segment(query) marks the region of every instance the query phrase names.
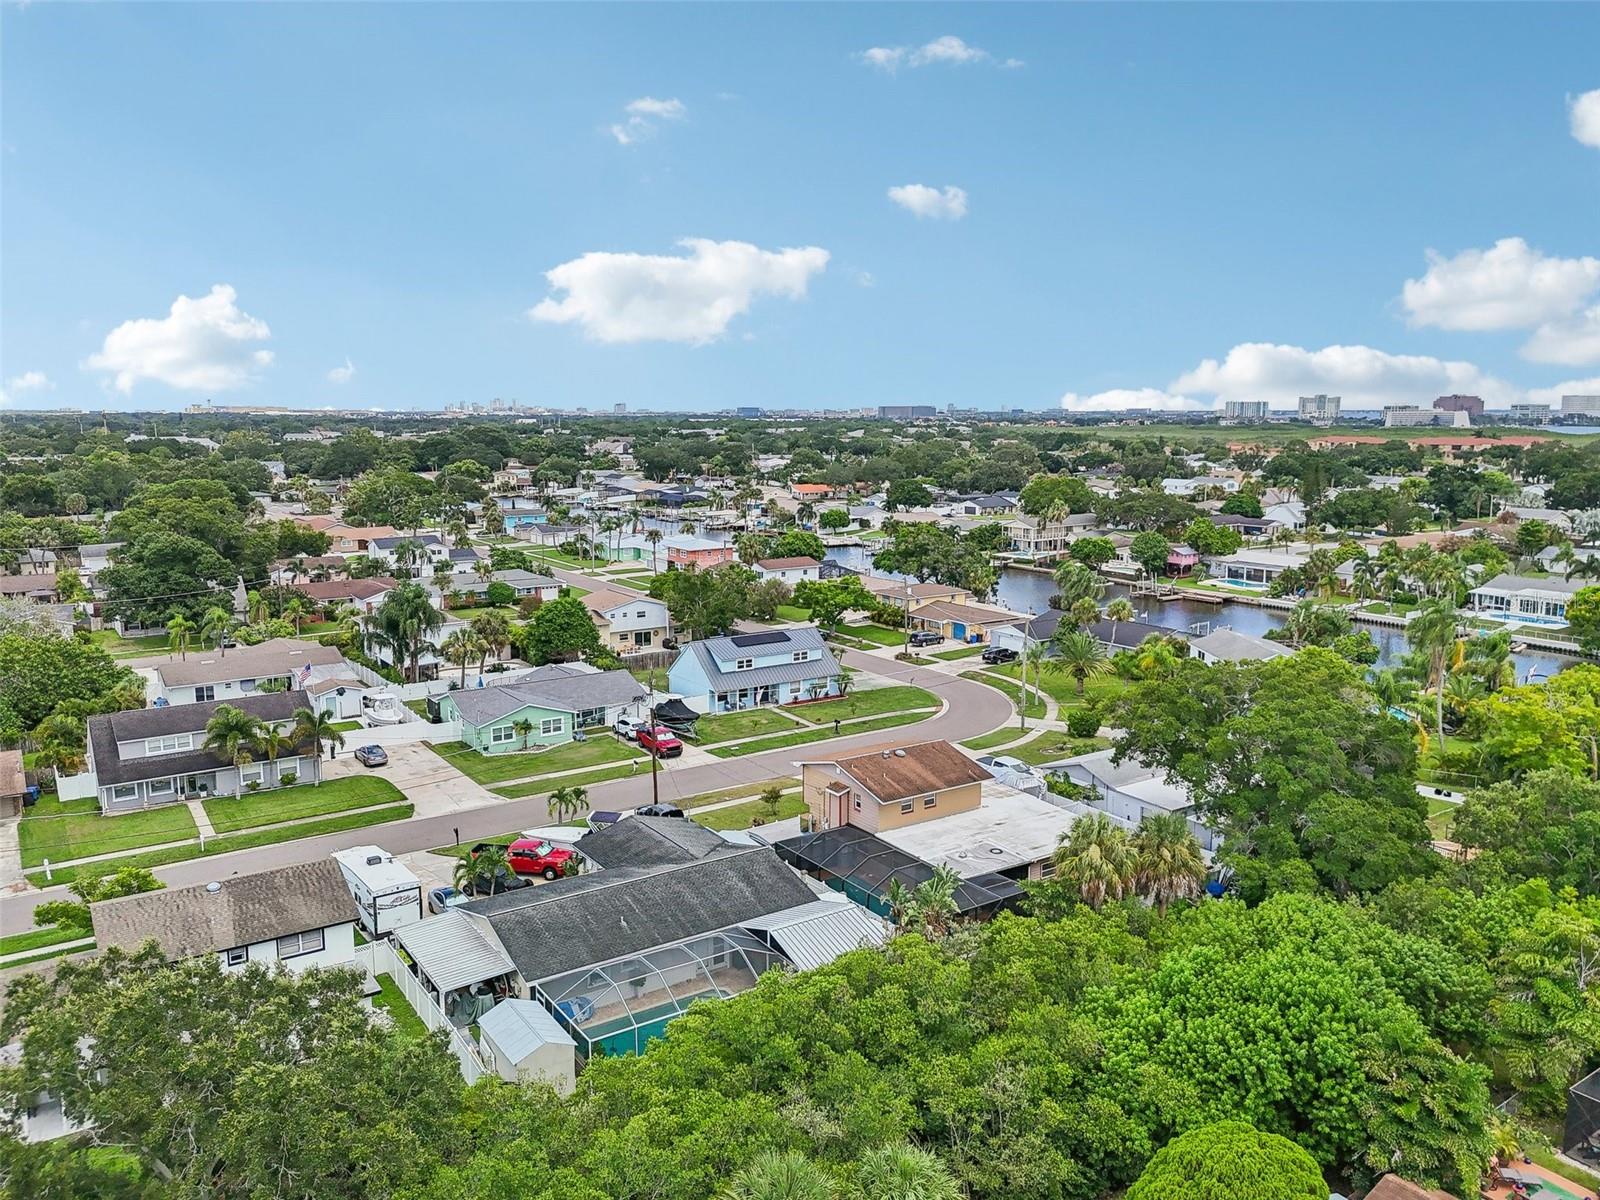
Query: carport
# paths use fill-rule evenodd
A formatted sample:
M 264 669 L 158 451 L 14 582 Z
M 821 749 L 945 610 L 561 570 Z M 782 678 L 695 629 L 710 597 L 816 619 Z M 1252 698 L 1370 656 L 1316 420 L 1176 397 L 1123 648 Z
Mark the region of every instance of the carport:
M 411 968 L 454 1026 L 466 1027 L 501 1000 L 517 995 L 517 969 L 486 920 L 474 914 L 455 909 L 403 927 L 395 932 L 396 941 L 409 957 Z

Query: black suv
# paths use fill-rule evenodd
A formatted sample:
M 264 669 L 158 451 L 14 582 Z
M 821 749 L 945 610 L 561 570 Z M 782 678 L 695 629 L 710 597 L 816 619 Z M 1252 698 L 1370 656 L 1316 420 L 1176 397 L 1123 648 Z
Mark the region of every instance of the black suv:
M 915 647 L 921 647 L 935 645 L 945 640 L 943 634 L 932 631 L 918 631 L 910 634 L 907 640 L 909 645 Z
M 982 651 L 981 661 L 986 664 L 1002 664 L 1012 662 L 1020 656 L 1017 651 L 1011 648 L 990 646 Z

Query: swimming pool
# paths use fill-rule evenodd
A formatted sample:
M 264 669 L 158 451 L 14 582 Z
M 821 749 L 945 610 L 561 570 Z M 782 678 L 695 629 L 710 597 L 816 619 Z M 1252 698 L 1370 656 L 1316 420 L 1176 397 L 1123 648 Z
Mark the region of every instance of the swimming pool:
M 1220 578 L 1213 581 L 1218 585 L 1239 590 L 1256 591 L 1266 591 L 1270 585 L 1265 582 L 1249 580 L 1225 578 Z
M 1539 628 L 1564 628 L 1567 624 L 1565 619 L 1524 614 L 1495 612 L 1491 611 L 1475 611 L 1472 615 L 1505 624 L 1509 627 L 1523 626 Z

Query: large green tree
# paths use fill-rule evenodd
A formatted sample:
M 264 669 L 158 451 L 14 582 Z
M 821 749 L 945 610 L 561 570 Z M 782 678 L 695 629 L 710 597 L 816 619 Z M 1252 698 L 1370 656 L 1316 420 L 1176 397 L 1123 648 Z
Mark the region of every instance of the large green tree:
M 588 610 L 578 597 L 563 596 L 539 606 L 520 632 L 519 646 L 530 661 L 537 665 L 566 661 L 596 653 L 601 649 L 598 631 Z
M 0 741 L 14 740 L 41 723 L 63 702 L 88 701 L 96 711 L 112 694 L 138 680 L 128 668 L 114 661 L 101 648 L 87 641 L 47 634 L 17 632 L 0 635 Z
M 1221 1121 L 1192 1129 L 1176 1137 L 1154 1155 L 1126 1195 L 1126 1200 L 1327 1200 L 1330 1191 L 1315 1160 L 1295 1142 L 1278 1134 L 1264 1133 L 1241 1121 Z

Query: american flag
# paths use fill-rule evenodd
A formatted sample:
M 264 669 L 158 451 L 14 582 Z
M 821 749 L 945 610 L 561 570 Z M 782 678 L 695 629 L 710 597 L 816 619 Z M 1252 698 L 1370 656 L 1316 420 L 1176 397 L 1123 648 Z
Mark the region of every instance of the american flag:
M 311 664 L 307 663 L 299 671 L 296 678 L 296 687 L 302 689 L 309 680 L 312 673 L 312 668 Z

